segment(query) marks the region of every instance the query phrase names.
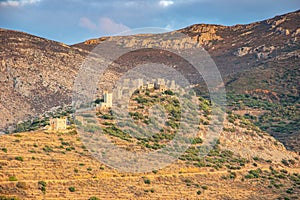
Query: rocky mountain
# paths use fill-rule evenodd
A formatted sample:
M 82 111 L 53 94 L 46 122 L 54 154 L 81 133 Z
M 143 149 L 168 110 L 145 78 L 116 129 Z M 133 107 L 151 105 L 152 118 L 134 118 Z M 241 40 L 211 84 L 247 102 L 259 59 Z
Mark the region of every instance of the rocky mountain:
M 230 109 L 251 119 L 253 123 L 282 141 L 288 148 L 299 150 L 298 141 L 286 142 L 299 137 L 299 63 L 300 10 L 284 15 L 275 17 L 271 19 L 245 25 L 226 26 L 199 24 L 193 25 L 177 31 L 187 35 L 192 38 L 206 49 L 217 65 L 225 81 L 228 97 L 228 104 Z M 74 79 L 78 70 L 88 53 L 101 42 L 108 40 L 117 41 L 121 38 L 130 46 L 140 41 L 151 46 L 152 35 L 141 36 L 107 37 L 90 40 L 70 46 L 31 35 L 15 31 L 0 29 L 1 47 L 1 71 L 0 76 L 1 90 L 0 95 L 1 103 L 0 128 L 4 130 L 20 121 L 24 121 L 35 116 L 39 116 L 56 107 L 70 104 Z M 151 59 L 155 59 L 158 55 L 153 54 Z M 163 55 L 159 58 L 163 63 Z
M 1 47 L 1 54 L 0 81 L 1 85 L 0 92 L 1 106 L 0 125 L 0 130 L 19 121 L 23 121 L 37 115 L 40 115 L 54 107 L 70 103 L 70 95 L 73 87 L 72 83 L 77 71 L 79 67 L 79 63 L 84 59 L 84 53 L 80 50 L 72 48 L 64 44 L 48 40 L 24 33 L 10 30 L 0 29 Z
M 300 116 L 299 94 L 300 84 L 299 77 L 300 73 L 299 69 L 300 41 L 299 43 L 300 31 L 300 11 L 298 11 L 259 22 L 245 25 L 225 26 L 216 25 L 198 24 L 193 25 L 178 31 L 191 37 L 205 48 L 216 64 L 221 73 L 226 85 L 227 94 L 229 107 L 237 112 L 247 116 L 261 128 L 267 131 L 285 144 L 288 148 L 299 151 L 299 143 L 297 138 L 299 138 Z M 88 50 L 92 49 L 105 40 L 112 40 L 108 36 L 103 38 L 88 40 L 82 43 L 76 44 L 73 46 Z M 143 43 L 147 43 L 151 46 L 152 40 L 143 38 Z M 134 43 L 135 38 L 132 38 L 127 44 Z
M 198 24 L 193 25 L 178 31 L 191 37 L 202 45 L 209 53 L 216 63 L 223 76 L 224 76 L 261 65 L 263 63 L 269 62 L 275 58 L 280 60 L 294 57 L 298 58 L 299 52 L 299 41 L 300 29 L 299 25 L 300 19 L 300 10 L 295 12 L 280 16 L 275 17 L 271 19 L 246 25 L 224 26 L 220 25 Z M 110 39 L 112 37 L 103 37 L 101 38 L 88 40 L 84 42 L 73 45 L 75 47 L 91 50 L 103 41 Z

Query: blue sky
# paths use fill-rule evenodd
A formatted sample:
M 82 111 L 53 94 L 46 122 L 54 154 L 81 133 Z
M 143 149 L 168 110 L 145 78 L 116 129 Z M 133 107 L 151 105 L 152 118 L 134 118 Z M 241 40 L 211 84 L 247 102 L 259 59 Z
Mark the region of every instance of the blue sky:
M 116 34 L 120 32 L 136 28 L 151 27 L 167 28 L 172 30 L 181 28 L 198 23 L 203 23 L 229 25 L 250 23 L 273 17 L 282 14 L 300 9 L 300 0 L 150 0 L 146 1 L 140 0 L 111 0 L 107 1 L 101 0 L 0 0 L 0 27 L 5 28 L 22 31 L 50 39 L 70 44 L 81 42 L 87 39 Z

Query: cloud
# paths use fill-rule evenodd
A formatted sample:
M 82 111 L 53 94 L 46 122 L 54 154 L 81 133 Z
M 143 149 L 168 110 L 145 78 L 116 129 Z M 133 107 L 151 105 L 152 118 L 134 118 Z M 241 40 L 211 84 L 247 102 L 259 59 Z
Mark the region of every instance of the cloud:
M 42 0 L 4 0 L 6 1 L 1 1 L 0 4 L 1 7 L 17 7 L 24 6 L 28 4 L 34 4 L 39 2 Z
M 79 23 L 80 26 L 86 28 L 90 30 L 93 30 L 94 31 L 98 29 L 97 25 L 90 21 L 90 19 L 85 17 L 81 17 L 83 18 L 80 18 Z
M 130 29 L 129 27 L 121 23 L 118 23 L 109 18 L 105 17 L 100 18 L 97 23 L 92 22 L 89 18 L 85 17 L 81 17 L 79 21 L 79 25 L 84 28 L 86 28 L 92 31 L 96 31 L 103 34 L 116 34 L 125 31 L 129 31 Z
M 167 7 L 174 4 L 174 2 L 170 0 L 160 0 L 159 3 L 160 6 L 163 7 Z

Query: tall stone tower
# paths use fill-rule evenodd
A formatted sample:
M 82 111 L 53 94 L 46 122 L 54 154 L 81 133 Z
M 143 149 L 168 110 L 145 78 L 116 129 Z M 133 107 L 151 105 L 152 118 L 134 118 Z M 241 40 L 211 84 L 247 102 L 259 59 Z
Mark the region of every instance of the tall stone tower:
M 113 107 L 112 106 L 112 93 L 108 93 L 108 91 L 105 91 L 103 95 L 104 101 L 105 104 L 106 102 L 106 106 L 109 108 Z

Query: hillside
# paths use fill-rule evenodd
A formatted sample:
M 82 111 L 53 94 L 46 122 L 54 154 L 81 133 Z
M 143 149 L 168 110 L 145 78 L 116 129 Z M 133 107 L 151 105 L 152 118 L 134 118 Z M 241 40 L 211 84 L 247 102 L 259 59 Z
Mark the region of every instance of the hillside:
M 71 96 L 74 78 L 79 67 L 84 58 L 84 52 L 74 49 L 64 44 L 48 40 L 24 33 L 10 30 L 0 29 L 1 46 L 0 51 L 1 64 L 0 69 L 0 96 L 1 102 L 0 107 L 1 111 L 0 120 L 0 130 L 3 129 L 20 121 L 24 121 L 40 115 L 54 107 L 62 106 L 71 102 Z
M 145 113 L 155 104 L 160 103 L 170 115 L 161 130 L 149 137 L 133 137 L 122 131 L 126 124 L 116 124 L 116 119 L 110 110 L 99 111 L 95 116 L 85 112 L 77 114 L 83 119 L 67 127 L 67 130 L 55 131 L 40 130 L 36 131 L 2 135 L 0 143 L 0 197 L 4 198 L 25 199 L 154 199 L 177 199 L 189 197 L 190 199 L 297 199 L 300 193 L 300 157 L 296 153 L 288 151 L 281 143 L 257 127 L 244 117 L 229 111 L 223 124 L 223 130 L 218 140 L 206 156 L 201 157 L 200 153 L 210 127 L 211 107 L 209 101 L 199 96 L 199 103 L 201 107 L 199 114 L 200 119 L 199 132 L 192 142 L 190 146 L 176 161 L 161 169 L 154 169 L 144 173 L 119 172 L 94 158 L 95 149 L 90 149 L 90 141 L 75 130 L 85 131 L 96 136 L 100 125 L 105 137 L 124 150 L 137 153 L 141 152 L 152 152 L 163 147 L 166 143 L 173 139 L 176 132 L 180 107 L 174 93 L 151 89 L 144 92 L 136 91 L 132 97 L 130 110 L 131 116 L 136 124 L 148 124 L 149 113 Z
M 300 87 L 299 75 L 299 66 L 300 62 L 299 58 L 300 34 L 300 11 L 298 11 L 263 21 L 245 25 L 227 26 L 198 24 L 179 30 L 179 32 L 184 33 L 199 43 L 207 50 L 219 69 L 225 82 L 227 94 L 229 109 L 242 113 L 258 126 L 272 135 L 284 143 L 287 148 L 296 151 L 300 151 L 299 134 L 300 127 L 299 123 L 300 119 L 299 91 Z M 91 50 L 103 41 L 115 39 L 111 37 L 104 37 L 102 38 L 89 40 L 72 46 L 87 50 Z M 145 38 L 141 37 L 145 45 L 153 43 L 153 39 Z M 135 43 L 138 37 L 128 37 L 127 44 Z M 159 55 L 155 55 L 156 58 L 159 59 Z M 206 89 L 200 88 L 201 92 Z
M 177 162 L 163 169 L 145 173 L 120 173 L 94 159 L 81 141 L 78 134 L 70 126 L 69 130 L 58 132 L 40 131 L 5 135 L 1 137 L 0 148 L 0 196 L 13 197 L 20 199 L 88 199 L 92 197 L 104 199 L 176 199 L 189 197 L 189 199 L 279 199 L 287 198 L 295 199 L 299 196 L 300 172 L 299 156 L 286 150 L 283 145 L 267 134 L 258 130 L 248 122 L 245 127 L 246 120 L 230 114 L 219 142 L 215 147 L 205 158 L 199 158 L 195 148 L 191 147 Z M 112 138 L 118 139 L 117 135 Z
M 286 118 L 289 128 L 274 127 L 272 122 L 281 115 L 269 116 L 266 125 L 260 115 L 255 116 L 258 120 L 257 125 L 277 137 L 291 149 L 298 150 L 298 145 L 292 145 L 284 140 L 299 135 L 298 113 L 299 109 L 299 63 L 299 33 L 300 11 L 290 13 L 267 20 L 246 25 L 226 26 L 198 24 L 178 31 L 188 35 L 205 47 L 217 65 L 225 81 L 227 92 L 234 97 L 229 101 L 236 101 L 236 96 L 248 94 L 252 97 L 274 104 L 279 113 L 290 113 L 291 108 L 297 112 Z M 106 40 L 117 41 L 119 37 L 107 37 L 90 40 L 71 46 L 41 38 L 20 32 L 1 29 L 1 80 L 1 102 L 0 107 L 2 113 L 0 127 L 4 132 L 9 126 L 11 131 L 15 123 L 39 116 L 55 107 L 71 104 L 72 86 L 76 73 L 87 54 L 98 44 Z M 136 40 L 143 40 L 146 46 L 148 42 L 141 36 L 127 36 L 123 38 L 130 44 Z M 265 113 L 266 109 L 260 108 L 262 112 L 251 112 L 253 107 L 242 108 L 252 113 Z M 230 109 L 242 109 L 237 106 Z M 151 35 L 147 41 L 151 43 Z M 259 101 L 254 107 L 261 105 Z M 247 98 L 243 101 L 252 101 Z M 260 76 L 262 74 L 267 76 Z

